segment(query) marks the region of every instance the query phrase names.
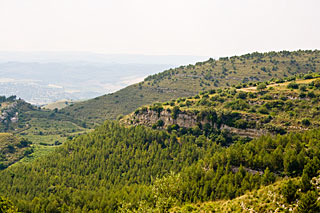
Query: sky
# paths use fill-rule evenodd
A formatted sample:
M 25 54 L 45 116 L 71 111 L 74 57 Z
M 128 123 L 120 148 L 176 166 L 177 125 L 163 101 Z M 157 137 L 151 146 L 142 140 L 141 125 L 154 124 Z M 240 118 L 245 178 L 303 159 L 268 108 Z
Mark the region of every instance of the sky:
M 108 54 L 135 54 L 158 55 L 194 55 L 215 57 L 237 55 L 255 51 L 263 52 L 268 51 L 307 49 L 320 49 L 320 0 L 314 0 L 161 0 L 0 0 L 0 51 L 84 51 Z

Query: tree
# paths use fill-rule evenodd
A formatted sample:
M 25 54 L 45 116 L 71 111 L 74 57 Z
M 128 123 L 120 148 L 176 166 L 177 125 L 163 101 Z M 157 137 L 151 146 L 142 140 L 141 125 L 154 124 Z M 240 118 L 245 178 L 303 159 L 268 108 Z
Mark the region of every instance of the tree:
M 247 93 L 240 91 L 237 96 L 238 98 L 242 99 L 246 99 L 247 97 Z
M 289 203 L 289 204 L 293 202 L 296 198 L 297 186 L 295 185 L 291 179 L 283 185 L 281 190 L 282 194 L 284 197 L 287 203 Z
M 262 178 L 262 182 L 265 186 L 266 185 L 273 183 L 275 181 L 275 177 L 273 173 L 272 173 L 268 167 L 267 167 L 264 172 L 264 174 Z
M 320 210 L 319 205 L 317 205 L 317 199 L 318 197 L 316 192 L 314 191 L 309 191 L 305 194 L 303 194 L 299 202 L 298 207 L 298 212 L 319 212 Z
M 11 201 L 4 197 L 0 196 L 0 212 L 6 213 L 5 212 L 9 213 L 18 212 L 18 209 L 15 207 L 14 206 Z
M 292 89 L 298 89 L 299 88 L 299 84 L 296 83 L 296 82 L 292 82 L 288 84 L 287 87 L 287 88 Z
M 311 182 L 312 178 L 316 176 L 319 168 L 319 159 L 316 157 L 314 157 L 311 161 L 304 166 L 303 172 L 301 180 L 301 187 L 302 191 L 307 191 L 311 189 Z
M 156 125 L 159 127 L 162 127 L 164 125 L 164 121 L 162 120 L 158 120 Z
M 180 110 L 178 106 L 174 106 L 172 110 L 172 118 L 175 119 L 177 118 L 177 114 L 178 115 Z
M 302 87 L 301 85 L 299 89 L 304 92 L 307 91 L 307 87 L 304 85 L 302 85 Z
M 172 171 L 170 174 L 165 177 L 161 178 L 162 179 L 157 178 L 154 183 L 152 190 L 153 195 L 155 200 L 155 204 L 157 209 L 160 212 L 167 212 L 170 208 L 178 203 L 180 195 L 181 187 L 181 178 L 179 174 L 174 174 Z

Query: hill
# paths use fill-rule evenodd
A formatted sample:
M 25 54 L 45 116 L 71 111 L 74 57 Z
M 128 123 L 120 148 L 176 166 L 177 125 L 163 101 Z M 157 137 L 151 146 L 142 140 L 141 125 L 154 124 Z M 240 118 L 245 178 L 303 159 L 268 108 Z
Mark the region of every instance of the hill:
M 207 61 L 197 63 L 194 65 L 183 66 L 165 71 L 148 77 L 142 82 L 132 85 L 114 93 L 102 96 L 64 108 L 62 112 L 87 122 L 88 125 L 100 124 L 107 119 L 115 119 L 120 115 L 126 115 L 143 105 L 147 105 L 156 102 L 162 102 L 181 97 L 186 97 L 196 95 L 201 91 L 232 86 L 233 84 L 246 83 L 253 81 L 265 81 L 274 78 L 284 78 L 295 74 L 313 72 L 320 70 L 320 53 L 318 50 L 312 51 L 299 51 L 290 52 L 288 51 L 275 52 L 246 54 L 246 55 L 221 58 L 218 60 L 210 59 Z
M 261 189 L 255 190 L 248 192 L 243 195 L 236 198 L 230 200 L 226 200 L 212 201 L 201 203 L 192 203 L 186 204 L 182 206 L 172 208 L 168 211 L 176 213 L 181 212 L 291 212 L 305 212 L 309 210 L 311 212 L 316 212 L 320 209 L 315 204 L 314 199 L 310 206 L 303 206 L 305 205 L 300 198 L 307 196 L 300 192 L 296 193 L 299 189 L 298 185 L 301 180 L 296 178 L 289 178 L 280 180 L 270 185 L 261 187 Z M 298 198 L 297 200 L 288 202 L 284 193 L 283 190 L 290 180 L 297 188 L 293 190 L 295 195 L 294 198 Z
M 60 100 L 52 103 L 47 104 L 43 106 L 42 105 L 42 109 L 46 109 L 53 110 L 57 109 L 59 110 L 74 103 L 74 101 L 65 99 L 64 100 Z
M 127 89 L 82 103 L 77 103 L 62 110 L 42 110 L 19 100 L 5 100 L 2 105 L 7 117 L 4 121 L 6 131 L 12 131 L 24 135 L 33 142 L 39 139 L 38 144 L 44 147 L 51 147 L 50 152 L 24 163 L 18 163 L 0 172 L 0 194 L 8 197 L 21 212 L 87 212 L 91 211 L 106 212 L 153 212 L 213 210 L 238 210 L 252 208 L 259 210 L 271 210 L 275 207 L 266 196 L 266 187 L 277 182 L 269 187 L 280 199 L 276 200 L 287 207 L 318 212 L 318 190 L 311 180 L 317 178 L 320 162 L 320 138 L 319 119 L 320 77 L 318 73 L 317 62 L 319 58 L 315 56 L 310 59 L 305 55 L 319 53 L 315 51 L 298 51 L 293 53 L 287 52 L 261 54 L 221 59 L 217 62 L 212 60 L 193 66 L 197 68 L 227 61 L 249 59 L 257 57 L 264 58 L 261 63 L 273 54 L 285 58 L 292 60 L 300 59 L 310 65 L 300 65 L 296 75 L 275 77 L 264 82 L 255 81 L 235 83 L 231 86 L 223 85 L 190 95 L 147 106 L 142 106 L 119 121 L 106 121 L 92 132 L 88 132 L 87 125 L 97 124 L 103 117 L 86 117 L 91 113 L 97 116 L 103 112 L 101 107 L 104 97 L 111 97 L 119 102 L 111 104 L 118 107 L 112 113 L 117 113 L 123 109 L 125 101 L 134 100 L 133 105 L 142 105 L 135 98 L 139 91 L 144 91 L 150 102 L 155 93 L 147 93 L 147 87 L 151 92 L 156 84 L 165 84 L 170 85 L 170 92 L 158 93 L 168 97 L 171 93 L 180 95 L 190 87 L 190 79 L 199 82 L 197 78 L 184 77 L 186 84 L 181 79 L 169 84 L 171 75 L 175 78 L 182 76 L 175 72 L 148 77 L 141 85 L 132 85 L 136 90 Z M 41 145 L 43 135 L 56 138 Z M 55 143 L 57 136 L 62 137 L 67 141 L 62 144 Z M 74 112 L 67 110 L 82 105 Z M 254 205 L 260 201 L 267 205 Z M 12 120 L 9 115 L 18 118 Z M 78 112 L 80 117 L 75 119 Z M 204 89 L 199 85 L 198 89 Z
M 18 164 L 2 171 L 0 177 L 0 193 L 9 197 L 20 210 L 29 212 L 50 211 L 102 211 L 106 212 L 119 211 L 167 211 L 172 207 L 192 203 L 235 198 L 247 192 L 272 183 L 276 180 L 280 180 L 285 176 L 294 177 L 302 175 L 301 186 L 303 190 L 301 196 L 310 189 L 309 181 L 316 175 L 319 168 L 319 152 L 320 130 L 314 130 L 281 136 L 265 136 L 249 141 L 242 138 L 216 133 L 216 137 L 209 139 L 203 135 L 197 136 L 187 133 L 181 136 L 161 130 L 154 130 L 142 126 L 132 127 L 125 127 L 115 122 L 107 122 L 93 132 L 74 139 L 62 145 L 53 152 L 41 158 L 30 163 Z M 221 141 L 229 140 L 230 147 L 224 146 Z
M 22 156 L 29 160 L 53 150 L 57 146 L 65 142 L 68 137 L 72 137 L 89 131 L 83 122 L 61 113 L 57 110 L 45 110 L 30 104 L 21 99 L 16 99 L 16 96 L 4 97 L 6 96 L 0 96 L 0 108 L 1 112 L 0 117 L 0 132 L 13 134 L 14 136 L 19 138 L 23 137 L 26 140 L 32 142 L 32 148 L 33 152 L 23 155 L 19 152 L 16 159 L 11 162 L 16 162 L 17 159 L 21 159 Z
M 250 137 L 257 137 L 268 133 L 275 134 L 285 134 L 286 132 L 299 131 L 320 127 L 320 116 L 319 112 L 320 106 L 320 74 L 312 74 L 301 75 L 300 78 L 296 77 L 292 77 L 285 82 L 284 80 L 274 80 L 277 82 L 268 82 L 252 83 L 253 86 L 248 85 L 244 87 L 240 85 L 223 89 L 213 90 L 202 92 L 198 95 L 186 98 L 180 98 L 163 103 L 156 103 L 150 106 L 141 107 L 134 112 L 121 120 L 128 125 L 145 125 L 157 129 L 166 129 L 169 131 L 186 132 L 184 131 L 195 132 L 204 131 L 208 137 L 213 131 L 225 131 L 238 135 Z

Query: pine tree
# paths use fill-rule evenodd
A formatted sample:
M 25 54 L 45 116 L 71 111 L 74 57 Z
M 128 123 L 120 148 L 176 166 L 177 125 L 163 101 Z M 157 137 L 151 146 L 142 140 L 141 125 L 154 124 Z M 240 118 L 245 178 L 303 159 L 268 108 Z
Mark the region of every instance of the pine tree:
M 283 185 L 281 190 L 282 194 L 284 197 L 287 203 L 291 203 L 296 199 L 296 195 L 297 187 L 293 182 L 294 181 L 290 180 Z
M 312 212 L 316 213 L 320 211 L 319 205 L 317 203 L 317 199 L 318 197 L 316 192 L 314 191 L 309 191 L 305 194 L 303 194 L 298 204 L 298 211 L 302 213 L 307 212 L 314 213 Z

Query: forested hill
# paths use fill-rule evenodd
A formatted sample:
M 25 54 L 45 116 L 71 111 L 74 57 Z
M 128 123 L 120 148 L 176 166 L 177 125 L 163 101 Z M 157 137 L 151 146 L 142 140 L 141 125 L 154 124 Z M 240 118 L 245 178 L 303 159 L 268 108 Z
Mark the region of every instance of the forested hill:
M 147 77 L 143 82 L 132 85 L 112 94 L 102 96 L 83 102 L 77 103 L 62 110 L 62 112 L 87 122 L 87 125 L 100 124 L 107 119 L 115 119 L 121 114 L 126 115 L 133 111 L 140 106 L 157 102 L 162 102 L 181 97 L 186 97 L 198 94 L 199 92 L 215 88 L 232 86 L 233 84 L 246 83 L 252 81 L 264 81 L 273 78 L 282 78 L 296 74 L 301 73 L 315 72 L 320 70 L 320 51 L 316 50 L 314 51 L 296 51 L 292 52 L 286 51 L 262 53 L 253 53 L 240 56 L 226 57 L 218 60 L 210 59 L 207 61 L 197 63 L 194 65 L 183 66 L 165 71 L 161 73 Z
M 21 99 L 17 99 L 16 96 L 4 97 L 6 96 L 0 96 L 0 170 L 1 170 L 23 158 L 23 160 L 32 160 L 51 151 L 69 138 L 89 131 L 86 127 L 84 123 L 77 119 L 65 114 L 59 113 L 58 109 L 52 110 L 41 109 L 38 107 L 30 104 Z
M 141 126 L 127 128 L 116 123 L 108 121 L 93 132 L 79 137 L 64 144 L 48 155 L 31 163 L 17 164 L 2 171 L 0 177 L 0 193 L 10 199 L 23 212 L 88 212 L 92 211 L 105 212 L 131 212 L 167 212 L 171 207 L 200 202 L 235 198 L 250 190 L 258 189 L 262 186 L 271 184 L 277 179 L 281 180 L 285 177 L 296 177 L 302 175 L 302 179 L 293 184 L 289 185 L 290 192 L 277 192 L 288 198 L 287 203 L 292 203 L 297 199 L 303 201 L 302 197 L 309 193 L 317 193 L 317 189 L 310 184 L 310 180 L 317 175 L 319 167 L 319 148 L 320 130 L 315 130 L 275 137 L 265 136 L 251 141 L 247 141 L 238 137 L 230 137 L 222 133 L 216 132 L 213 138 L 209 139 L 203 135 L 197 136 L 187 133 L 178 136 L 175 132 L 169 133 L 165 131 L 154 130 Z M 220 143 L 224 140 L 228 140 L 232 145 L 225 147 Z M 309 203 L 314 204 L 318 195 L 315 200 L 307 201 L 304 205 Z
M 144 106 L 139 108 L 129 115 L 120 120 L 128 125 L 145 125 L 157 129 L 166 129 L 169 131 L 189 131 L 198 132 L 202 130 L 208 135 L 213 131 L 218 129 L 223 130 L 243 136 L 254 137 L 269 133 L 274 134 L 285 134 L 286 132 L 299 131 L 320 127 L 320 115 L 319 111 L 320 107 L 320 73 L 314 73 L 312 74 L 306 74 L 299 77 L 292 76 L 286 80 L 275 80 L 275 82 L 264 82 L 254 83 L 250 86 L 244 88 L 239 86 L 202 92 L 194 97 L 180 98 L 163 103 L 155 103 L 149 106 Z

